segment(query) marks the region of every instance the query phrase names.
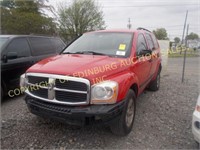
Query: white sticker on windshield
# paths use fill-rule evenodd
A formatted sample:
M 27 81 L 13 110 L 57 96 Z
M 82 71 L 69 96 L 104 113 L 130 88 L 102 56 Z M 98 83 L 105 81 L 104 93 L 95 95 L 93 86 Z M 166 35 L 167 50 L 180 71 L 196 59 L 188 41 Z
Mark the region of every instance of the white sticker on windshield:
M 116 54 L 117 55 L 125 56 L 125 53 L 127 52 L 121 51 L 117 51 Z

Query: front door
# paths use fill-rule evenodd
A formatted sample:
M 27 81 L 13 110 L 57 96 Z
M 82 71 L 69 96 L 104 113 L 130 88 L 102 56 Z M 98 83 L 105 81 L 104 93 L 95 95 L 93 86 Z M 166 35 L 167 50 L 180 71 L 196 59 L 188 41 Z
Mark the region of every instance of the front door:
M 148 78 L 150 78 L 149 73 L 150 75 L 151 66 L 151 62 L 148 58 L 147 60 L 146 57 L 140 56 L 140 52 L 143 50 L 147 50 L 148 48 L 146 42 L 146 41 L 143 34 L 141 33 L 137 35 L 139 36 L 137 38 L 136 53 L 136 59 L 135 59 L 136 61 L 134 66 L 133 71 L 137 76 L 139 80 L 139 85 L 140 89 L 144 89 L 148 83 L 150 79 Z

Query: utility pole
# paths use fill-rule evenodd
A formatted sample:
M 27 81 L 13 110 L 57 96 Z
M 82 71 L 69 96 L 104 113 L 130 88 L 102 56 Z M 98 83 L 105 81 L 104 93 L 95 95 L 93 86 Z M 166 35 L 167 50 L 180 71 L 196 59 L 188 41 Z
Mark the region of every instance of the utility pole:
M 186 25 L 188 13 L 188 9 L 186 12 L 186 15 L 184 25 L 183 31 L 181 44 L 185 43 L 184 42 L 184 38 Z M 180 55 L 182 51 L 181 49 L 180 53 Z
M 128 24 L 127 25 L 128 29 L 132 29 L 130 28 L 132 27 L 130 17 L 128 20 Z
M 187 45 L 187 39 L 189 28 L 189 23 L 187 26 L 187 30 L 185 40 L 185 48 L 186 48 L 184 52 L 184 57 L 183 64 L 182 77 L 182 84 L 184 82 L 184 78 L 185 68 L 186 57 Z

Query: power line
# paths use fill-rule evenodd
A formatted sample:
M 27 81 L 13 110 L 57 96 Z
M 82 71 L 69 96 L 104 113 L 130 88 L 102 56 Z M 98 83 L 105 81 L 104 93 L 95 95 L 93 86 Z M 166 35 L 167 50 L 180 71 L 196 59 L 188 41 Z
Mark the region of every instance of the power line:
M 182 31 L 184 30 L 180 28 L 178 29 L 167 29 L 165 30 L 172 31 Z M 198 28 L 190 28 L 191 31 L 191 29 L 194 30 L 198 30 Z
M 189 6 L 197 6 L 197 4 L 186 4 L 172 5 L 166 4 L 168 5 L 136 5 L 132 6 L 134 5 L 130 6 L 131 5 L 127 6 L 103 6 L 103 8 L 110 8 L 123 7 L 176 7 Z
M 136 3 L 147 3 L 147 1 L 145 0 L 142 1 L 142 0 L 135 1 L 135 0 L 134 1 L 132 0 L 127 1 L 127 0 L 126 1 L 127 4 L 128 2 L 131 3 L 131 2 Z M 193 0 L 191 0 L 189 3 L 188 0 L 185 1 L 181 1 L 181 3 L 190 4 L 192 3 L 190 2 L 195 3 L 199 3 L 195 0 L 191 1 Z M 176 3 L 178 6 L 178 3 L 176 2 L 171 2 L 167 0 L 165 1 L 159 1 L 159 4 L 160 3 Z M 124 1 L 118 0 L 112 0 L 112 4 L 113 3 L 124 3 Z M 99 2 L 111 2 L 110 0 L 96 0 Z M 153 3 L 157 4 L 158 3 L 158 1 L 151 1 L 150 3 L 152 4 Z
M 173 27 L 171 28 L 176 27 L 183 27 L 183 25 L 173 25 L 175 26 L 171 25 L 173 26 L 167 26 L 164 25 L 160 26 L 146 26 L 149 28 L 159 28 L 168 27 L 170 28 Z
M 144 0 L 133 0 L 135 1 L 131 0 L 125 0 L 125 2 L 131 2 L 138 3 L 145 2 L 145 3 L 148 1 Z M 184 0 L 186 1 L 182 0 L 181 2 L 186 3 L 191 3 L 191 2 L 196 3 L 194 2 L 198 3 L 197 0 L 190 0 L 190 2 L 188 2 L 188 0 Z M 161 3 L 169 3 L 173 1 L 165 0 L 161 0 L 163 1 L 159 1 Z M 97 0 L 95 1 L 102 2 L 111 2 L 111 0 Z M 114 2 L 123 2 L 124 4 L 124 1 L 120 0 L 112 0 L 112 4 Z M 158 3 L 159 2 L 157 0 L 154 0 L 156 1 L 151 0 L 150 3 Z M 174 1 L 173 3 L 175 3 Z

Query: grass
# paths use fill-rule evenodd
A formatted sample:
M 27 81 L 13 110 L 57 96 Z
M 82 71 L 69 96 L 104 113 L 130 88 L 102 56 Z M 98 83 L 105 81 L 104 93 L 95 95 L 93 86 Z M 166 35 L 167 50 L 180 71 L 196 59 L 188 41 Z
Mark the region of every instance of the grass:
M 199 57 L 200 56 L 200 52 L 199 51 L 187 50 L 186 55 L 186 57 Z M 179 57 L 184 57 L 184 50 L 180 55 L 180 52 L 176 52 L 170 53 L 169 52 L 168 57 L 172 58 Z

